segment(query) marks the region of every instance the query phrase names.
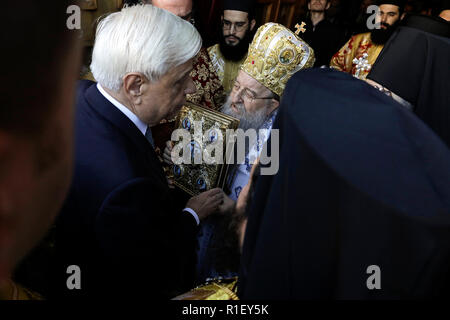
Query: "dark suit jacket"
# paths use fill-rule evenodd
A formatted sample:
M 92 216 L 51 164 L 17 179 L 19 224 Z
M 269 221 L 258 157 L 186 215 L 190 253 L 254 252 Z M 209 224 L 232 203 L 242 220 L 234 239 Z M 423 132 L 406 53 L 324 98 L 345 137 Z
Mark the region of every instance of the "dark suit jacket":
M 57 299 L 65 294 L 86 297 L 114 296 L 120 298 L 150 297 L 167 298 L 189 288 L 193 266 L 197 228 L 195 220 L 191 215 L 175 205 L 163 171 L 156 154 L 145 137 L 133 123 L 98 91 L 96 84 L 90 81 L 81 81 L 77 92 L 76 115 L 76 141 L 74 177 L 70 192 L 57 222 L 57 234 L 56 243 L 58 260 L 56 286 Z M 68 290 L 66 286 L 67 275 L 66 270 L 69 265 L 77 265 L 81 268 L 82 290 Z

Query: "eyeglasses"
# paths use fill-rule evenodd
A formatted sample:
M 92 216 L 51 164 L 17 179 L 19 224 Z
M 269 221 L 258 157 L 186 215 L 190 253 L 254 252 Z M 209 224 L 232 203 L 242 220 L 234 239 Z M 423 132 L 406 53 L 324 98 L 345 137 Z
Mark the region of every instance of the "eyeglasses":
M 240 94 L 243 98 L 244 99 L 253 104 L 254 100 L 259 100 L 259 99 L 263 100 L 270 99 L 274 99 L 274 97 L 273 96 L 267 97 L 255 97 L 255 95 L 247 88 L 242 88 Z M 235 82 L 233 85 L 232 91 L 237 94 L 238 94 L 239 91 L 241 87 L 239 83 Z
M 239 22 L 233 23 L 229 21 L 224 19 L 222 22 L 223 31 L 224 30 L 230 30 L 234 24 L 234 27 L 235 31 L 239 32 L 243 31 L 248 23 L 246 22 Z

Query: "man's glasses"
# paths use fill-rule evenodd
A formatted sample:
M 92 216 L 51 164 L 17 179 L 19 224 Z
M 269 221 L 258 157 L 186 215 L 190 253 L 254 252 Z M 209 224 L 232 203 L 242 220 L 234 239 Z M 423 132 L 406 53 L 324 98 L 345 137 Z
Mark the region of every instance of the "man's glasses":
M 252 103 L 256 100 L 260 100 L 273 99 L 275 98 L 273 96 L 267 97 L 257 97 L 247 88 L 242 88 L 241 92 L 240 92 L 241 97 L 251 103 Z M 238 93 L 241 87 L 239 83 L 235 82 L 233 85 L 232 91 L 237 94 L 239 94 L 239 93 Z
M 247 22 L 239 22 L 233 23 L 229 21 L 224 19 L 222 22 L 223 31 L 224 30 L 230 30 L 233 25 L 236 32 L 240 32 L 244 30 L 247 24 Z

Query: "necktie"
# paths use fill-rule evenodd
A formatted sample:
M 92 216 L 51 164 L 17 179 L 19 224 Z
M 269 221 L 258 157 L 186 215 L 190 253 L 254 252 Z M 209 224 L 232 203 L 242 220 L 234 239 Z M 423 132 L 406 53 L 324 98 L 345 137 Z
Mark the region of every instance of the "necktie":
M 148 126 L 145 134 L 146 139 L 149 141 L 153 148 L 155 148 L 154 141 L 152 135 L 151 128 L 149 127 Z

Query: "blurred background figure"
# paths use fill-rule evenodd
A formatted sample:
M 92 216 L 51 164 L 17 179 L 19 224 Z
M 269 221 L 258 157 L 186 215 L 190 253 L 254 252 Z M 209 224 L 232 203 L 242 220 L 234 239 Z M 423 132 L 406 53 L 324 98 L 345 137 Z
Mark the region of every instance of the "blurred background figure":
M 413 1 L 408 1 L 405 5 L 405 12 L 409 14 L 413 14 L 432 15 L 432 11 L 433 5 L 437 5 L 436 1 L 424 0 L 411 0 Z
M 69 16 L 66 12 L 69 5 L 69 1 L 43 2 L 26 0 L 18 2 L 11 1 L 3 4 L 0 22 L 1 29 L 9 31 L 2 33 L 1 42 L 9 47 L 2 54 L 6 62 L 2 68 L 2 84 L 4 92 L 1 96 L 0 129 L 0 152 L 2 161 L 0 167 L 0 299 L 37 299 L 40 295 L 25 288 L 21 279 L 29 279 L 26 269 L 20 278 L 14 275 L 14 269 L 47 232 L 62 204 L 68 190 L 72 173 L 73 123 L 73 100 L 76 80 L 79 74 L 80 49 L 77 30 L 69 30 L 67 22 Z M 29 261 L 37 278 L 45 279 L 47 257 L 43 257 L 35 264 Z
M 345 30 L 338 25 L 329 21 L 327 17 L 327 13 L 331 5 L 331 0 L 308 0 L 308 13 L 306 17 L 298 19 L 305 22 L 306 24 L 305 28 L 306 30 L 301 36 L 314 50 L 316 58 L 315 67 L 328 66 L 333 55 L 347 42 Z

